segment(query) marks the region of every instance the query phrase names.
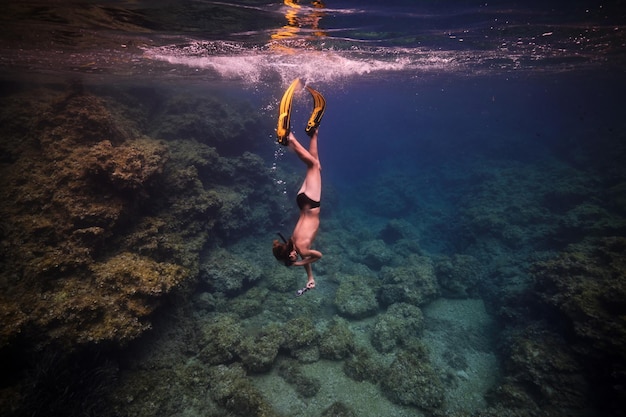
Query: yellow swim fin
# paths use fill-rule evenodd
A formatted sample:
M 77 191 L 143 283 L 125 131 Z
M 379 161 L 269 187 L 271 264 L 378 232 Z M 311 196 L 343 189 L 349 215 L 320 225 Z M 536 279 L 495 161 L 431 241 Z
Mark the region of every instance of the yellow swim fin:
M 312 137 L 316 130 L 319 126 L 325 110 L 326 102 L 322 94 L 312 88 L 307 86 L 306 88 L 312 96 L 314 101 L 314 108 L 312 113 L 307 124 L 305 131 L 308 136 Z
M 287 146 L 288 144 L 288 138 L 290 131 L 290 120 L 292 104 L 293 95 L 296 89 L 300 84 L 300 79 L 296 78 L 290 85 L 285 92 L 281 100 L 279 110 L 277 132 L 277 142 L 282 145 Z

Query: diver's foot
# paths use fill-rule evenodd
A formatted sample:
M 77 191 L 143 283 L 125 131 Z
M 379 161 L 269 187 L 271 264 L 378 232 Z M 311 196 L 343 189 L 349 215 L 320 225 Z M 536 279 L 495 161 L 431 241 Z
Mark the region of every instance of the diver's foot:
M 277 128 L 277 142 L 285 147 L 290 143 L 288 138 L 290 131 L 290 120 L 292 104 L 293 95 L 296 89 L 300 84 L 300 79 L 298 78 L 293 81 L 284 93 L 280 103 Z
M 289 137 L 289 133 L 291 132 L 287 132 L 287 136 L 282 137 L 278 137 L 277 142 L 278 143 L 283 146 L 288 146 L 290 141 Z
M 277 141 L 278 143 L 284 146 L 289 146 L 291 142 L 292 143 L 297 142 L 297 140 L 293 133 L 290 130 L 287 134 L 287 136 Z
M 306 134 L 311 137 L 313 136 L 319 126 L 325 110 L 326 102 L 322 94 L 312 88 L 308 86 L 306 88 L 312 96 L 314 101 L 314 108 L 309 120 L 305 129 Z

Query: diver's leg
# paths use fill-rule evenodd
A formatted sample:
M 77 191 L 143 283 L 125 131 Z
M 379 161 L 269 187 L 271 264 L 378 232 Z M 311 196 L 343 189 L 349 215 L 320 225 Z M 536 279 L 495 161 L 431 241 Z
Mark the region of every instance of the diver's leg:
M 311 140 L 311 145 L 310 150 L 306 150 L 297 140 L 292 132 L 289 135 L 289 147 L 293 149 L 299 157 L 307 166 L 306 176 L 302 185 L 298 193 L 299 194 L 304 192 L 308 197 L 315 201 L 320 201 L 321 197 L 321 167 L 318 158 L 313 155 L 317 155 L 317 134 L 314 134 Z
M 318 132 L 319 128 L 316 128 L 312 136 L 311 137 L 309 147 L 309 152 L 314 158 L 318 160 L 318 164 L 319 162 L 318 147 Z
M 289 141 L 288 145 L 307 166 L 309 168 L 319 163 L 316 154 L 315 156 L 301 144 L 300 143 L 291 131 L 289 134 Z M 315 146 L 315 152 L 317 155 L 317 146 Z
M 315 201 L 321 201 L 321 189 L 322 185 L 321 180 L 321 174 L 319 169 L 315 167 L 307 169 L 306 177 L 298 193 L 299 194 L 303 192 L 311 199 Z
M 317 128 L 310 139 L 309 152 L 315 159 L 317 163 L 313 166 L 308 168 L 304 182 L 300 192 L 304 192 L 310 198 L 315 201 L 321 201 L 321 189 L 322 185 L 321 180 L 321 166 L 318 155 L 318 139 Z
M 306 287 L 309 289 L 314 289 L 316 285 L 312 270 L 311 264 L 306 264 L 304 266 L 307 276 L 307 282 Z

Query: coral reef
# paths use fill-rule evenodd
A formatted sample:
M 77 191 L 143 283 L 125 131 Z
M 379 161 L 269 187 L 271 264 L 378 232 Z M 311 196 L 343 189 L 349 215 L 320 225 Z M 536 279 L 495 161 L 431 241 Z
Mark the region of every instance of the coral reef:
M 428 257 L 416 255 L 409 255 L 402 266 L 394 267 L 383 267 L 379 273 L 382 283 L 379 292 L 379 299 L 381 303 L 386 306 L 396 303 L 403 302 L 419 306 L 433 300 L 440 293 L 435 274 L 435 270 L 432 259 Z
M 390 352 L 399 345 L 406 345 L 412 340 L 419 336 L 423 328 L 423 314 L 419 308 L 406 303 L 397 303 L 390 306 L 386 312 L 378 316 L 371 333 L 371 343 L 379 352 L 384 353 Z
M 339 281 L 340 283 L 335 295 L 333 303 L 341 315 L 351 318 L 363 318 L 373 315 L 378 309 L 378 305 L 373 285 L 369 285 L 372 281 L 365 278 L 357 276 L 350 275 L 341 277 Z

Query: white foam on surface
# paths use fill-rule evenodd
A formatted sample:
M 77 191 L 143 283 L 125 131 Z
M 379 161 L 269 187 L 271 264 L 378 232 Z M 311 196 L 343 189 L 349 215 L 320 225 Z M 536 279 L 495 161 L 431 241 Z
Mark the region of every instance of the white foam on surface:
M 347 51 L 302 49 L 289 48 L 272 50 L 271 48 L 246 49 L 231 42 L 199 42 L 193 41 L 185 45 L 172 45 L 144 49 L 144 59 L 160 61 L 173 65 L 209 72 L 221 78 L 242 80 L 249 84 L 253 84 L 279 76 L 285 85 L 296 77 L 301 77 L 310 82 L 329 82 L 372 74 L 412 71 L 416 74 L 441 70 L 450 71 L 458 66 L 453 57 L 446 53 L 404 48 L 387 50 L 378 48 L 374 51 L 352 50 Z

